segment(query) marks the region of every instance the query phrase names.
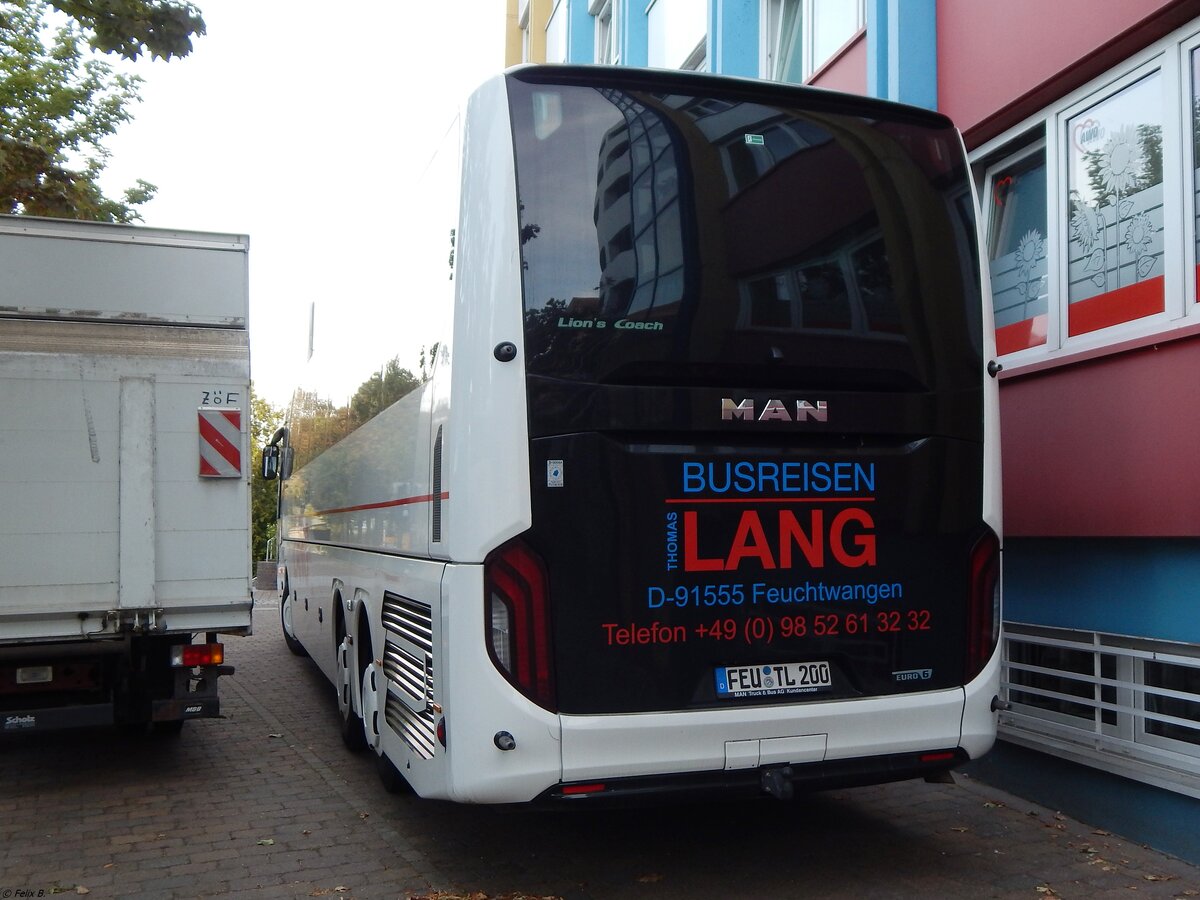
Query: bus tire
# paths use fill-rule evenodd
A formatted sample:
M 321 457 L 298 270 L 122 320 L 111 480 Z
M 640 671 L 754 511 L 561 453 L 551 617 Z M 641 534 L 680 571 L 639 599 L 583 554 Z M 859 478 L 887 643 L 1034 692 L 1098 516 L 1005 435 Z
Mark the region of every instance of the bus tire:
M 384 753 L 376 757 L 376 766 L 381 781 L 386 791 L 391 794 L 414 794 L 413 789 L 398 769 Z
M 361 752 L 368 746 L 363 722 L 360 716 L 351 707 L 342 711 L 340 732 L 343 742 L 347 748 L 353 752 Z
M 286 594 L 280 602 L 280 614 L 281 628 L 286 646 L 293 655 L 304 657 L 309 655 L 301 642 L 295 638 L 291 630 L 288 613 L 290 600 Z
M 354 707 L 353 684 L 356 679 L 355 659 L 343 627 L 339 626 L 340 638 L 337 654 L 337 667 L 339 671 L 338 692 L 339 710 L 341 717 L 340 733 L 345 746 L 353 752 L 359 752 L 367 748 L 367 741 L 363 721 Z

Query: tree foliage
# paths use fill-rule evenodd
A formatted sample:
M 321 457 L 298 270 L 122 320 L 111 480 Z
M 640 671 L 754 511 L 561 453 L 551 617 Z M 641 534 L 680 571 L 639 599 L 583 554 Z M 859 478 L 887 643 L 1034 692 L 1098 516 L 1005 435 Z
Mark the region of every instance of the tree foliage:
M 375 373 L 360 385 L 350 402 L 351 417 L 356 427 L 370 420 L 396 401 L 421 384 L 424 379 L 418 379 L 409 369 L 400 367 L 398 356 L 384 364 L 380 372 Z
M 134 60 L 146 51 L 154 58 L 185 57 L 192 49 L 191 37 L 205 35 L 206 27 L 199 9 L 187 0 L 46 0 L 55 8 L 76 20 L 90 35 L 90 44 L 96 50 L 116 53 Z
M 192 3 L 169 0 L 0 0 L 0 212 L 119 222 L 141 219 L 134 207 L 149 201 L 156 188 L 141 180 L 118 200 L 104 196 L 98 181 L 110 155 L 102 142 L 131 118 L 130 108 L 139 101 L 139 77 L 116 73 L 109 64 L 92 56 L 88 47 L 135 58 L 145 51 L 161 59 L 184 55 L 191 50 L 190 36 L 204 33 L 205 25 Z M 46 16 L 51 7 L 70 17 L 53 27 Z
M 294 469 L 298 470 L 428 380 L 432 373 L 432 361 L 436 356 L 438 343 L 428 350 L 421 348 L 420 377 L 400 365 L 398 356 L 391 359 L 361 384 L 346 405 L 339 406 L 313 392 L 296 391 L 288 410 L 289 442 L 294 454 Z
M 265 481 L 260 475 L 262 449 L 283 420 L 283 412 L 273 406 L 265 399 L 257 396 L 251 382 L 250 393 L 251 475 L 252 555 L 259 559 L 266 558 L 267 542 L 275 536 L 277 513 L 278 481 Z

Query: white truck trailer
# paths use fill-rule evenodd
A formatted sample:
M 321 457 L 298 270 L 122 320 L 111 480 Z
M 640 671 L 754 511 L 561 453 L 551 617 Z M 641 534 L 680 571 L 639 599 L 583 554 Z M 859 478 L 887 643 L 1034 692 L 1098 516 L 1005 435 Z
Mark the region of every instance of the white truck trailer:
M 0 219 L 0 734 L 104 724 L 176 733 L 187 719 L 219 716 L 218 677 L 230 673 L 219 634 L 246 635 L 251 630 L 249 460 L 248 238 L 244 237 L 3 215 Z

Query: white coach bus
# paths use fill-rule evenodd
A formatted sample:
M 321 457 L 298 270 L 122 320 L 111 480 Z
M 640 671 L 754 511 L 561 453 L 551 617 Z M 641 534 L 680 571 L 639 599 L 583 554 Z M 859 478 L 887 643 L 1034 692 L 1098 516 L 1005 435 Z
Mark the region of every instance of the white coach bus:
M 960 136 L 944 116 L 884 102 L 758 81 L 631 68 L 516 67 L 473 93 L 426 179 L 440 186 L 440 204 L 409 211 L 435 243 L 397 269 L 432 268 L 445 295 L 398 293 L 396 313 L 442 303 L 446 323 L 429 380 L 319 453 L 321 418 L 297 408 L 264 455 L 266 475 L 280 474 L 282 621 L 290 647 L 310 655 L 335 686 L 348 745 L 373 749 L 388 787 L 411 786 L 420 796 L 478 803 L 574 800 L 707 791 L 770 793 L 942 775 L 987 751 L 995 740 L 1000 608 L 1000 486 L 994 348 L 969 172 Z M 372 317 L 343 331 L 379 331 L 388 319 Z

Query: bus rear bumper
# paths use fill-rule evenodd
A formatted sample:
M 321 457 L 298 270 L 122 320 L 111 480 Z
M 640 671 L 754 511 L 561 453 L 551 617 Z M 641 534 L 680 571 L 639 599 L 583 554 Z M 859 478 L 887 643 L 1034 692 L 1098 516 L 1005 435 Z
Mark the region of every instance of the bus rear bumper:
M 824 786 L 894 780 L 928 774 L 983 755 L 994 742 L 996 717 L 991 705 L 998 688 L 999 654 L 995 655 L 983 673 L 963 688 L 872 698 L 770 707 L 757 706 L 671 713 L 591 716 L 561 716 L 563 783 L 708 773 L 701 780 L 757 784 L 759 771 L 772 766 L 793 766 L 792 781 Z
M 599 803 L 680 798 L 693 799 L 701 797 L 746 798 L 766 796 L 787 799 L 795 793 L 861 786 L 923 777 L 935 778 L 968 760 L 967 754 L 960 748 L 929 752 L 892 754 L 853 759 L 786 765 L 765 765 L 754 769 L 722 770 L 670 775 L 651 775 L 565 783 L 550 788 L 536 799 L 537 804 Z

